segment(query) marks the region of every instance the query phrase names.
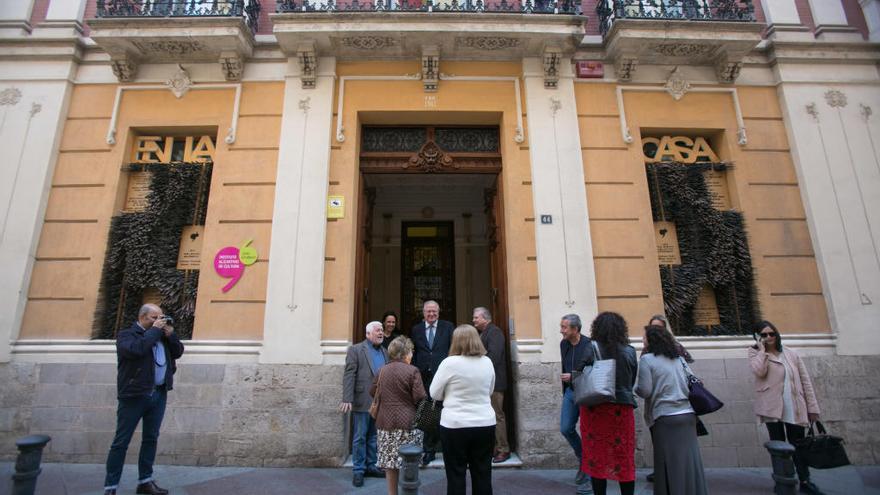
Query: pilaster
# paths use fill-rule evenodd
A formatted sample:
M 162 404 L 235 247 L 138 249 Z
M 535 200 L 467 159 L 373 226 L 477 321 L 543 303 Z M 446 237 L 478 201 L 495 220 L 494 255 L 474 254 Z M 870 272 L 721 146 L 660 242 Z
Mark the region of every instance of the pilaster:
M 6 74 L 17 82 L 0 81 L 0 149 L 4 150 L 4 160 L 0 161 L 0 175 L 5 178 L 0 188 L 0 271 L 3 275 L 3 282 L 0 286 L 0 362 L 9 362 L 11 354 L 11 343 L 18 338 L 28 294 L 33 265 L 40 236 L 63 128 L 72 87 L 67 80 L 27 80 L 32 74 Z
M 262 363 L 318 364 L 322 362 L 321 342 L 323 275 L 326 228 L 326 198 L 328 189 L 333 96 L 335 84 L 335 58 L 320 58 L 317 65 L 319 69 L 312 85 L 305 85 L 298 61 L 292 60 L 288 65 L 293 74 L 286 77 L 282 122 L 273 217 L 263 341 L 260 357 Z
M 817 38 L 828 40 L 851 40 L 858 41 L 862 39 L 861 34 L 856 31 L 856 29 L 849 26 L 841 0 L 808 0 L 815 25 L 815 34 Z
M 35 36 L 48 37 L 58 37 L 81 36 L 83 29 L 83 18 L 87 0 L 51 0 L 46 15 L 46 20 L 34 27 L 33 33 Z
M 0 38 L 19 37 L 27 35 L 31 29 L 30 21 L 34 0 L 5 0 L 0 3 Z
M 814 38 L 807 27 L 803 26 L 794 0 L 761 0 L 768 27 L 768 37 L 773 39 L 788 40 L 806 40 Z
M 556 86 L 545 85 L 545 73 L 541 58 L 527 58 L 523 61 L 529 134 L 528 138 L 533 190 L 542 336 L 541 360 L 545 362 L 558 361 L 559 322 L 562 315 L 575 312 L 588 322 L 596 315 L 598 306 L 580 138 L 571 63 L 559 64 Z M 551 216 L 551 223 L 546 223 L 545 215 Z
M 876 336 L 876 323 L 880 318 L 880 201 L 874 192 L 880 189 L 880 157 L 877 153 L 880 143 L 880 125 L 875 114 L 880 107 L 880 100 L 873 86 L 835 83 L 794 84 L 783 81 L 778 88 L 805 211 L 833 331 L 837 334 L 837 349 L 840 354 L 869 355 L 880 353 L 880 343 Z M 837 68 L 838 72 L 845 73 L 846 68 Z

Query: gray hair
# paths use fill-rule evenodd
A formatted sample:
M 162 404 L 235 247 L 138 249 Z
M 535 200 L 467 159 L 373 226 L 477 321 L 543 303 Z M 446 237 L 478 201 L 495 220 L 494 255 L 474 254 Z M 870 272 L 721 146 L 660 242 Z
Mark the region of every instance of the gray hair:
M 412 355 L 414 346 L 411 340 L 402 335 L 392 340 L 387 349 L 390 360 L 402 360 L 408 355 Z
M 141 306 L 138 313 L 138 319 L 146 315 L 153 310 L 159 310 L 161 313 L 161 309 L 156 304 L 148 303 Z
M 473 311 L 474 313 L 478 313 L 479 314 L 485 319 L 488 321 L 492 321 L 492 316 L 490 312 L 487 308 L 483 307 L 476 307 Z
M 577 328 L 579 331 L 582 330 L 582 325 L 581 318 L 576 314 L 568 314 L 563 316 L 561 320 L 568 321 L 569 325 Z
M 383 327 L 382 323 L 378 321 L 371 321 L 366 325 L 365 330 L 367 334 L 370 334 L 373 328 L 377 327 L 381 331 Z
M 423 303 L 423 310 L 424 308 L 424 307 L 430 304 L 436 305 L 438 308 L 439 311 L 440 306 L 438 302 L 434 300 L 428 300 Z

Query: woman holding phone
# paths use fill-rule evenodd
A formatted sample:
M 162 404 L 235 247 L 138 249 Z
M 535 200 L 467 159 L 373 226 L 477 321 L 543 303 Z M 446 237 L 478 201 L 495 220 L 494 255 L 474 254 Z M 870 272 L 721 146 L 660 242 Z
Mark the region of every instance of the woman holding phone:
M 766 425 L 771 440 L 787 441 L 792 444 L 805 437 L 806 426 L 819 419 L 819 407 L 810 377 L 803 362 L 795 351 L 782 345 L 782 338 L 776 327 L 768 321 L 762 321 L 756 327 L 755 339 L 757 343 L 748 349 L 750 366 L 755 376 L 755 391 L 754 410 L 760 421 Z M 809 480 L 809 468 L 806 462 L 795 453 L 794 461 L 800 484 L 800 492 L 811 494 L 822 494 L 818 487 Z

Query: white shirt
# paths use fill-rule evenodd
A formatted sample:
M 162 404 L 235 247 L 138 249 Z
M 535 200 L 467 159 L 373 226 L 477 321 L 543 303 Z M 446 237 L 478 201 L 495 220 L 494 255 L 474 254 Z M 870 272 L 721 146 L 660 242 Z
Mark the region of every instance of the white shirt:
M 496 424 L 495 413 L 492 407 L 490 398 L 494 388 L 495 376 L 493 364 L 487 356 L 478 357 L 450 356 L 443 360 L 434 376 L 430 388 L 430 394 L 432 398 L 443 401 L 440 425 L 447 428 L 462 428 L 491 426 Z

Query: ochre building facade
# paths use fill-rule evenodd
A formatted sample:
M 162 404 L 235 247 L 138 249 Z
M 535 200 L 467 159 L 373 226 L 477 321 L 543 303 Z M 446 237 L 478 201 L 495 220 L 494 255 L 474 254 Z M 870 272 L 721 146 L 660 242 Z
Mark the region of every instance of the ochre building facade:
M 873 329 L 880 316 L 880 158 L 878 145 L 880 7 L 877 0 L 765 0 L 701 4 L 695 11 L 675 0 L 496 3 L 312 3 L 232 0 L 193 10 L 175 2 L 133 2 L 128 11 L 107 0 L 13 0 L 0 6 L 0 142 L 5 148 L 0 309 L 0 431 L 3 457 L 14 455 L 13 439 L 33 432 L 50 434 L 46 459 L 103 463 L 115 426 L 115 351 L 112 332 L 144 301 L 173 307 L 187 346 L 161 435 L 160 462 L 197 465 L 338 466 L 348 456 L 347 417 L 337 412 L 346 347 L 363 339 L 363 325 L 394 309 L 408 330 L 423 299 L 440 299 L 444 319 L 466 324 L 475 306 L 488 306 L 509 338 L 511 388 L 506 405 L 514 448 L 526 467 L 569 467 L 574 462 L 559 432 L 559 317 L 576 312 L 588 323 L 599 311 L 617 311 L 627 319 L 635 347 L 651 314 L 673 312 L 674 330 L 696 359 L 694 369 L 727 405 L 705 419 L 711 434 L 700 441 L 709 466 L 765 466 L 764 432 L 753 416 L 751 375 L 745 358 L 755 320 L 770 319 L 805 359 L 816 383 L 825 424 L 846 438 L 853 462 L 875 464 L 880 453 L 875 437 L 858 433 L 877 429 L 880 340 Z M 637 463 L 651 463 L 649 433 L 639 419 Z

